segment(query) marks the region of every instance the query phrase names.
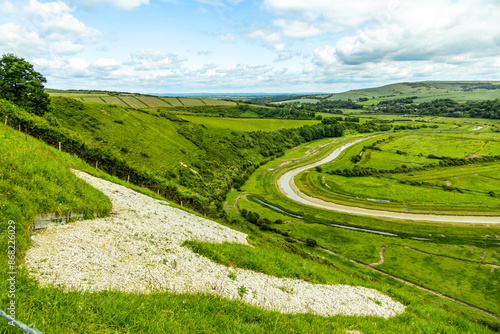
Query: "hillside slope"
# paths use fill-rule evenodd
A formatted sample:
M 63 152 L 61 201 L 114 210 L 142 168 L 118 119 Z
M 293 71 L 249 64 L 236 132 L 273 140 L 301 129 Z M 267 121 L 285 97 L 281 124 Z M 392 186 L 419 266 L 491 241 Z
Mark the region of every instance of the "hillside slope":
M 439 99 L 448 98 L 461 101 L 470 100 L 488 100 L 500 98 L 500 82 L 496 81 L 491 82 L 475 81 L 453 82 L 441 81 L 423 81 L 425 82 L 398 83 L 377 87 L 364 89 L 354 90 L 327 96 L 327 99 L 334 100 L 345 100 L 349 99 L 356 100 L 360 98 L 377 99 L 390 99 L 410 97 L 416 96 L 415 102 L 424 102 Z

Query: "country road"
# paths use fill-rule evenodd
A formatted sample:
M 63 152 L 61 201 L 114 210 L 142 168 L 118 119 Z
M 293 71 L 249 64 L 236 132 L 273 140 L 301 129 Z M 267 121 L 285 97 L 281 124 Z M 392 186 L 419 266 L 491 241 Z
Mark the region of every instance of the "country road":
M 476 216 L 454 215 L 445 215 L 397 212 L 364 208 L 344 205 L 326 201 L 306 195 L 299 190 L 294 181 L 295 177 L 300 173 L 306 170 L 329 162 L 337 158 L 344 150 L 353 145 L 367 139 L 366 137 L 349 142 L 334 150 L 331 154 L 319 161 L 291 170 L 280 176 L 277 181 L 278 187 L 283 194 L 292 200 L 306 205 L 323 209 L 352 214 L 376 217 L 391 218 L 409 220 L 438 222 L 455 223 L 492 224 L 500 224 L 500 216 Z

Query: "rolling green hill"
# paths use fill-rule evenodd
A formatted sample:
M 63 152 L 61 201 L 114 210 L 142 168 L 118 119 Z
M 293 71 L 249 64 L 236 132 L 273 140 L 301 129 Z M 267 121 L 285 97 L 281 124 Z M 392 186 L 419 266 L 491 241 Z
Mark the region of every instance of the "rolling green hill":
M 105 103 L 134 108 L 142 109 L 180 107 L 207 106 L 235 106 L 236 102 L 210 99 L 173 97 L 166 97 L 120 92 L 94 91 L 76 90 L 64 90 L 46 89 L 50 96 L 57 97 L 69 97 L 84 102 L 94 102 Z
M 329 95 L 327 99 L 337 100 L 346 99 L 358 100 L 360 98 L 367 98 L 371 100 L 379 99 L 378 100 L 402 98 L 416 96 L 415 102 L 424 102 L 439 99 L 449 98 L 457 101 L 476 100 L 488 100 L 500 98 L 500 82 L 484 82 L 480 81 L 454 82 L 439 82 L 427 81 L 425 82 L 403 83 L 397 83 L 379 87 L 349 91 L 342 93 Z
M 325 95 L 321 95 L 305 96 L 299 99 L 289 100 L 278 102 L 281 103 L 317 103 L 324 100 L 346 100 L 350 99 L 354 101 L 361 99 L 368 99 L 360 104 L 371 105 L 380 101 L 413 97 L 416 103 L 431 101 L 437 99 L 450 99 L 458 101 L 485 100 L 491 100 L 500 98 L 500 81 L 424 81 L 422 82 L 407 82 L 391 84 L 383 86 L 370 88 L 351 90 L 344 92 Z

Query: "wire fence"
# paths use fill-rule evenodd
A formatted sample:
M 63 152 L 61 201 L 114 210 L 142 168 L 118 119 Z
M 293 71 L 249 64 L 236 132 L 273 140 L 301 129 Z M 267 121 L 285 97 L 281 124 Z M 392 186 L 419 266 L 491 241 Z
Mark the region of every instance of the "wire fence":
M 30 327 L 34 325 L 32 324 L 28 326 L 27 326 L 20 322 L 14 319 L 13 319 L 4 312 L 5 311 L 0 310 L 0 316 L 4 317 L 5 318 L 9 321 L 9 324 L 13 324 L 17 326 L 25 332 L 25 333 L 30 334 L 43 334 L 43 332 L 41 332 L 35 329 L 34 329 Z

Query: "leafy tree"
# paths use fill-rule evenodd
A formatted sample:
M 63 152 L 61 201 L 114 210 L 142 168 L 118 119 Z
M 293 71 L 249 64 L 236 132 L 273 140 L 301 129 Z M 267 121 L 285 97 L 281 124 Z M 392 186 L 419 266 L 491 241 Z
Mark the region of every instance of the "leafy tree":
M 50 103 L 49 96 L 44 90 L 43 84 L 46 83 L 46 79 L 39 73 L 35 71 L 32 65 L 23 59 L 11 54 L 4 54 L 0 60 L 0 97 L 10 101 L 19 106 L 37 115 L 42 115 L 46 112 L 50 111 Z

